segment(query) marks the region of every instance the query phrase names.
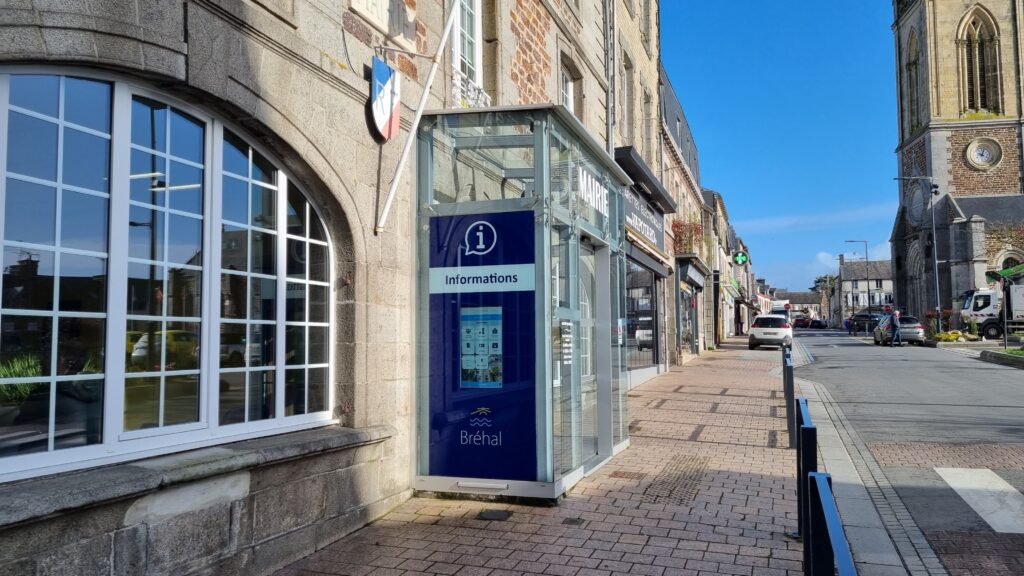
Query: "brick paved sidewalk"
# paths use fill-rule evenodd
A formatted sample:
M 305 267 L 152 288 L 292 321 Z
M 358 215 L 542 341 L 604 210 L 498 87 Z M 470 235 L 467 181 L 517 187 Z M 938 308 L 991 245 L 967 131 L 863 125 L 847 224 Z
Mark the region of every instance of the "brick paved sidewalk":
M 740 338 L 716 351 L 710 352 L 629 392 L 631 447 L 575 486 L 558 506 L 550 507 L 414 498 L 375 523 L 278 572 L 278 576 L 346 575 L 351 576 L 415 576 L 419 575 L 498 576 L 541 574 L 560 576 L 607 576 L 633 574 L 656 576 L 702 576 L 716 574 L 755 576 L 794 576 L 801 572 L 801 547 L 783 534 L 796 528 L 794 453 L 787 446 L 781 380 L 768 372 L 781 364 L 778 349 L 748 351 Z M 507 521 L 477 520 L 480 510 L 501 508 L 513 512 Z

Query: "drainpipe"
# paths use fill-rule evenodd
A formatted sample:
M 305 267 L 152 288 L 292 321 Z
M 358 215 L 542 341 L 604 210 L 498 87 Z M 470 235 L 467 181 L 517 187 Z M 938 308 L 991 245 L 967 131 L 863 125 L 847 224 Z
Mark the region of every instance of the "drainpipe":
M 615 117 L 615 99 L 616 95 L 615 84 L 616 61 L 614 31 L 614 8 L 615 0 L 604 0 L 604 9 L 606 17 L 606 49 L 607 55 L 606 59 L 607 73 L 606 118 L 606 129 L 607 151 L 613 158 L 615 145 L 614 130 L 616 124 Z
M 391 206 L 413 143 L 416 138 L 419 124 L 427 102 L 435 75 L 453 26 L 460 0 L 452 0 L 448 19 L 446 23 L 437 49 L 432 59 L 432 63 L 409 131 L 408 136 L 393 177 L 383 209 L 374 230 L 374 234 L 380 234 L 383 230 L 389 214 Z

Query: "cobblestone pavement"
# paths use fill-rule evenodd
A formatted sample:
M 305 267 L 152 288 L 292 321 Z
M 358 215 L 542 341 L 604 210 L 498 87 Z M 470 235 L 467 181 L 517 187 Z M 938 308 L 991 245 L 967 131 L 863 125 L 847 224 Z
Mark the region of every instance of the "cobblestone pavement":
M 1024 469 L 1024 444 L 952 444 L 916 442 L 908 443 L 869 443 L 869 447 L 880 465 L 885 466 L 911 466 L 931 468 L 940 467 L 969 468 L 999 468 Z
M 801 573 L 802 547 L 784 535 L 796 527 L 794 454 L 787 447 L 781 379 L 768 373 L 781 364 L 778 349 L 748 351 L 741 339 L 710 352 L 629 392 L 631 447 L 581 482 L 555 507 L 412 498 L 379 521 L 278 572 L 278 576 L 346 575 L 351 576 L 413 576 L 434 574 L 465 576 L 510 576 L 529 573 L 562 576 L 646 575 L 651 576 L 795 576 Z M 505 509 L 513 514 L 505 521 L 478 520 L 483 509 Z

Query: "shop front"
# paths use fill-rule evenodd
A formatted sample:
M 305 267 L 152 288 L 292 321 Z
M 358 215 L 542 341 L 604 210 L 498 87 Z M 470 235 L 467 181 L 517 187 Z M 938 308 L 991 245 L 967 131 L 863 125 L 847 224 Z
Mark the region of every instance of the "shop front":
M 627 246 L 626 308 L 627 312 L 626 331 L 626 359 L 630 387 L 637 386 L 667 369 L 667 343 L 665 292 L 666 279 L 671 275 L 670 261 L 665 252 L 665 214 L 676 212 L 676 204 L 633 146 L 616 148 L 615 159 L 635 183 L 625 193 L 625 218 L 624 227 Z
M 676 346 L 679 353 L 694 354 L 699 354 L 701 328 L 700 323 L 701 293 L 704 289 L 706 276 L 711 272 L 697 255 L 692 255 L 687 257 L 679 257 L 676 261 L 676 269 L 677 289 L 675 293 L 676 317 Z
M 630 179 L 564 107 L 471 109 L 425 115 L 418 135 L 417 442 L 417 491 L 556 498 L 628 443 L 626 408 L 626 247 L 623 235 L 623 193 Z

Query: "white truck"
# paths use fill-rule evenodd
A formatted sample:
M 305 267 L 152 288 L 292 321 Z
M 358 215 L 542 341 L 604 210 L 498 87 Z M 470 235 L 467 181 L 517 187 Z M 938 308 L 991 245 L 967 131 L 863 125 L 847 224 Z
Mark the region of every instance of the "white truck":
M 995 339 L 1000 337 L 1004 334 L 1002 302 L 1002 291 L 998 287 L 994 289 L 971 290 L 964 294 L 964 303 L 961 310 L 961 320 L 964 325 L 968 325 L 972 320 L 977 323 L 980 333 L 984 335 L 986 339 Z M 1024 285 L 1010 285 L 1009 290 L 1009 306 L 1006 311 L 1006 320 L 1008 333 L 1024 331 Z
M 789 300 L 772 300 L 771 305 L 771 314 L 785 315 L 788 319 L 790 316 L 790 308 L 791 308 Z

